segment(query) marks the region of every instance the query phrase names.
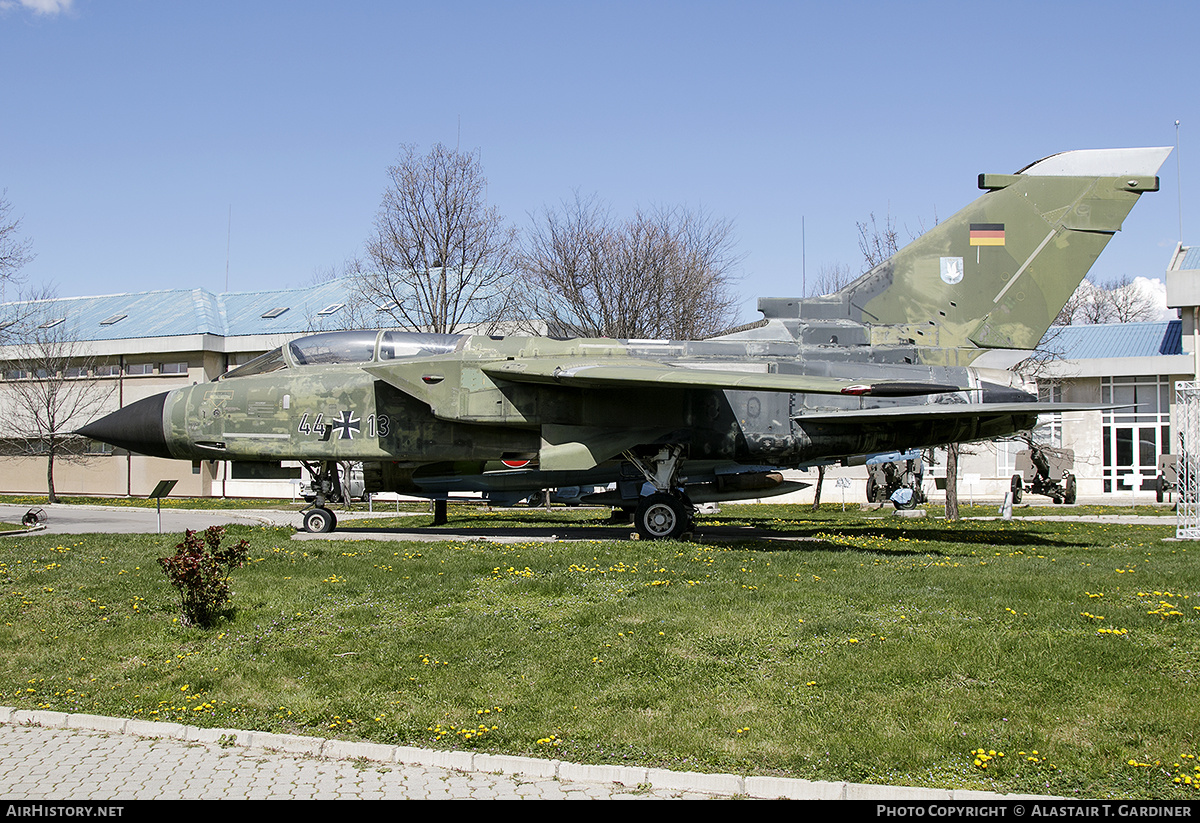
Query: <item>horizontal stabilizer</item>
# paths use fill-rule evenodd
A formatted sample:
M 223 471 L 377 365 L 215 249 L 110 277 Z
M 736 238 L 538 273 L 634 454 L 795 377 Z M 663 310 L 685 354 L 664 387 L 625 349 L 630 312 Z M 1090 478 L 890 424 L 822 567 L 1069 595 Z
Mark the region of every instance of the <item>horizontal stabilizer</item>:
M 526 358 L 506 361 L 482 366 L 482 370 L 491 377 L 517 382 L 549 384 L 586 388 L 609 388 L 659 386 L 739 390 L 755 390 L 823 394 L 837 394 L 892 397 L 925 395 L 966 391 L 958 386 L 912 381 L 882 381 L 875 383 L 817 376 L 678 367 L 650 361 L 623 360 L 619 363 L 564 363 L 554 360 Z

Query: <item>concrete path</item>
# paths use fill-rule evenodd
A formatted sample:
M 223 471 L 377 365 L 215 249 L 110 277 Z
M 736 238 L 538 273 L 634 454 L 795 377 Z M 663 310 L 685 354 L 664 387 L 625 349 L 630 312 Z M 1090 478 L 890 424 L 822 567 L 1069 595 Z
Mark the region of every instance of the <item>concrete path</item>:
M 196 728 L 173 724 L 0 707 L 0 796 L 7 801 L 27 800 L 124 801 L 155 799 L 689 799 L 741 797 L 840 800 L 892 800 L 937 802 L 1015 800 L 1017 796 L 765 777 L 688 773 L 625 766 L 577 765 L 560 761 L 456 751 L 442 751 L 233 730 Z
M 153 508 L 109 506 L 90 506 L 63 504 L 48 505 L 44 504 L 19 506 L 5 504 L 0 506 L 0 522 L 21 523 L 24 515 L 32 509 L 41 510 L 44 516 L 42 532 L 50 534 L 113 533 L 155 533 L 159 531 L 159 513 Z M 201 530 L 215 524 L 228 524 L 263 525 L 265 520 L 256 513 L 248 513 L 237 510 L 186 510 L 162 509 L 161 514 L 161 533 L 180 534 L 186 530 Z M 290 512 L 277 512 L 282 523 L 285 516 L 298 525 L 300 516 Z
M 630 533 L 608 527 L 567 522 L 548 526 L 484 526 L 450 523 L 442 527 L 417 526 L 402 528 L 370 529 L 357 525 L 357 520 L 398 516 L 381 506 L 374 514 L 365 510 L 337 511 L 338 529 L 331 534 L 313 534 L 297 531 L 293 538 L 299 540 L 358 540 L 369 539 L 397 541 L 486 540 L 494 542 L 522 542 L 532 540 L 580 540 L 617 539 Z M 0 505 L 0 522 L 20 523 L 24 514 L 32 508 L 41 508 L 45 515 L 44 534 L 111 533 L 155 533 L 160 531 L 160 514 L 151 508 L 62 504 L 34 506 Z M 298 511 L 217 509 L 209 510 L 161 510 L 161 533 L 180 534 L 188 529 L 201 530 L 215 524 L 267 525 L 299 529 L 301 518 Z M 1013 520 L 1048 520 L 1155 525 L 1175 525 L 1176 517 L 1168 510 L 1148 508 L 1145 515 L 1106 515 L 1072 514 L 1068 506 L 1061 514 L 1025 516 L 1018 507 L 1014 512 Z M 704 525 L 696 534 L 702 539 L 725 540 L 765 539 L 790 540 L 788 535 L 745 527 Z M 890 508 L 866 513 L 869 519 L 895 516 Z M 409 515 L 422 524 L 428 522 L 428 513 L 401 513 Z M 998 515 L 964 518 L 968 520 L 1001 520 Z M 934 514 L 919 510 L 900 514 L 939 517 Z

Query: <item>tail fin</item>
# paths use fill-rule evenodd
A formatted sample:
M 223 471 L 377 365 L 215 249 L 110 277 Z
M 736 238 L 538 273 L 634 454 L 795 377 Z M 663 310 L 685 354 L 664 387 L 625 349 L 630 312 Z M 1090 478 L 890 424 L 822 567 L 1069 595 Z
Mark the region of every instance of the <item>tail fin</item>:
M 938 346 L 1031 349 L 1036 346 L 1142 193 L 1158 190 L 1157 172 L 1171 148 L 1070 151 L 1039 161 L 1012 175 L 980 175 L 979 186 L 988 192 L 846 288 L 850 306 L 861 310 L 863 322 L 873 325 L 940 327 Z
M 1043 159 L 1011 175 L 983 174 L 978 185 L 988 192 L 837 293 L 805 301 L 765 300 L 758 304 L 766 316 L 819 320 L 841 319 L 868 328 L 870 344 L 910 344 L 947 349 L 1034 349 L 1142 193 L 1158 190 L 1157 172 L 1171 148 L 1070 151 Z

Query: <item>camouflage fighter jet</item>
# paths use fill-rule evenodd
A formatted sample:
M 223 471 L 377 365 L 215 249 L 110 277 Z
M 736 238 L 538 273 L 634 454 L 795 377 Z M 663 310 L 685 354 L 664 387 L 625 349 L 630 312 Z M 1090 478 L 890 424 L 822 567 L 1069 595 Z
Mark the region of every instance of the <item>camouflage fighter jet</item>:
M 142 454 L 188 460 L 303 461 L 320 480 L 316 503 L 302 514 L 306 530 L 329 532 L 337 523 L 326 502 L 338 496 L 338 462 L 363 462 L 366 492 L 391 491 L 444 499 L 449 492 L 472 490 L 502 496 L 554 487 L 611 484 L 614 489 L 591 499 L 633 511 L 637 530 L 644 538 L 676 538 L 690 528 L 695 503 L 764 497 L 804 486 L 784 479 L 779 469 L 854 462 L 893 452 L 1004 436 L 1034 427 L 1038 413 L 1065 407 L 1039 404 L 1014 373 L 975 363 L 985 353 L 1033 349 L 1142 193 L 1154 191 L 1169 148 L 1072 151 L 1048 157 L 1013 174 L 980 174 L 981 197 L 840 291 L 813 299 L 760 298 L 758 324 L 713 339 L 689 341 L 500 337 L 396 331 L 359 331 L 305 336 L 209 382 L 138 401 L 81 429 L 79 433 Z

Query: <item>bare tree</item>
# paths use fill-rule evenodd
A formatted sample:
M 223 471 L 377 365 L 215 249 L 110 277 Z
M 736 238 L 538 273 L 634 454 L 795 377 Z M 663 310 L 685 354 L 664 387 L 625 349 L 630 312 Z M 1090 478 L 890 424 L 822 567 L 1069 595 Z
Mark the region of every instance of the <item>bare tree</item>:
M 741 259 L 735 251 L 733 224 L 701 210 L 662 207 L 636 213 L 627 220 L 614 219 L 608 206 L 594 196 L 585 200 L 577 195 L 573 201 L 563 203 L 559 210 L 543 210 L 530 232 L 521 264 L 530 285 L 526 315 L 544 321 L 554 333 L 566 335 L 644 338 L 700 339 L 726 330 L 736 323 L 737 297 L 732 288 L 735 269 Z
M 365 293 L 362 281 L 368 270 L 363 261 L 357 258 L 349 258 L 339 267 L 331 264 L 315 267 L 307 281 L 302 285 L 306 287 L 316 287 L 337 281 L 343 281 L 343 289 L 339 299 L 344 302 L 329 311 L 321 311 L 330 307 L 309 304 L 305 324 L 305 333 L 315 333 L 348 330 L 370 329 L 394 325 L 395 317 L 391 311 L 380 310 L 377 298 Z
M 945 516 L 948 521 L 958 521 L 960 517 L 957 483 L 959 466 L 959 459 L 962 448 L 961 443 L 951 443 L 946 446 L 946 475 Z
M 16 343 L 11 346 L 3 371 L 3 402 L 14 444 L 27 455 L 45 455 L 48 502 L 58 503 L 54 478 L 55 460 L 86 460 L 83 440 L 69 434 L 86 423 L 104 408 L 114 388 L 113 384 L 98 380 L 94 376 L 95 359 L 77 342 L 66 319 L 43 313 L 26 323 Z
M 1141 322 L 1154 319 L 1158 310 L 1154 298 L 1141 289 L 1133 279 L 1128 275 L 1099 284 L 1089 279 L 1083 280 L 1064 306 L 1054 322 L 1055 326 L 1113 323 Z
M 817 470 L 817 477 L 814 492 L 814 500 L 812 504 L 811 510 L 815 512 L 819 510 L 822 489 L 827 466 L 823 463 L 818 465 Z
M 389 182 L 375 220 L 375 231 L 366 243 L 366 258 L 351 267 L 363 295 L 401 324 L 424 332 L 451 333 L 499 318 L 515 279 L 516 230 L 508 226 L 495 208 L 486 204 L 486 182 L 478 156 L 437 144 L 423 156 L 412 145 L 404 146 L 399 161 L 388 169 Z
M 817 277 L 809 289 L 809 295 L 822 295 L 831 294 L 840 290 L 851 283 L 855 278 L 850 265 L 842 263 L 822 264 L 818 271 Z
M 7 198 L 7 190 L 0 192 L 0 300 L 3 299 L 3 289 L 7 284 L 18 281 L 20 269 L 33 259 L 32 251 L 32 241 L 27 238 L 20 238 L 20 219 L 12 217 L 11 212 L 12 207 Z
M 893 219 L 890 214 L 885 217 L 884 224 L 880 227 L 874 213 L 871 213 L 867 222 L 856 223 L 859 236 L 859 247 L 864 259 L 864 273 L 892 257 L 899 250 L 899 236 Z

